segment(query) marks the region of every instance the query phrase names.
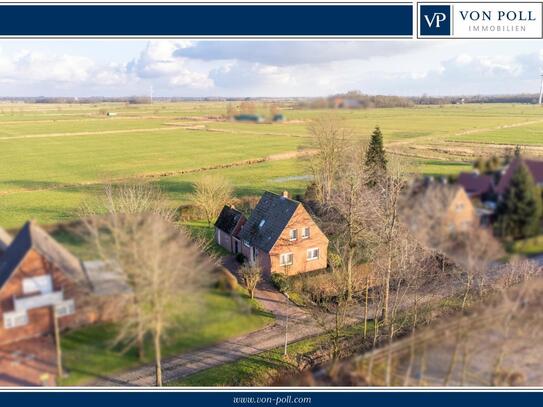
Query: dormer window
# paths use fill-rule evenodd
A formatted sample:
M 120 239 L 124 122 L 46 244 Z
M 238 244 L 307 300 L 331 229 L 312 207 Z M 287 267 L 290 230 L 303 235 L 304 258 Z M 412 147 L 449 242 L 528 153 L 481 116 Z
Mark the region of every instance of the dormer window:
M 290 236 L 290 241 L 293 241 L 297 240 L 297 230 L 295 229 L 291 229 L 290 231 L 289 238 Z
M 308 227 L 306 227 L 302 229 L 302 236 L 301 234 L 302 239 L 308 239 L 310 236 L 310 228 Z

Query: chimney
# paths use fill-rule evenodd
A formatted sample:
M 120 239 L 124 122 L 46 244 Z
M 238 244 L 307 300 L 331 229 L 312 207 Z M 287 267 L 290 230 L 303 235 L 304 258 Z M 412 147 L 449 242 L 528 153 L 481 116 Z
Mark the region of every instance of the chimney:
M 289 192 L 286 190 L 284 190 L 282 194 L 283 197 L 285 198 L 289 198 Z

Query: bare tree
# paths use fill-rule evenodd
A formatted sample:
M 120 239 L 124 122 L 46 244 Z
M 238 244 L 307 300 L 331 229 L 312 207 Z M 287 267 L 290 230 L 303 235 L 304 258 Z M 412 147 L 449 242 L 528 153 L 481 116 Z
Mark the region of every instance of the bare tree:
M 315 120 L 309 125 L 308 130 L 312 138 L 312 147 L 316 150 L 316 154 L 311 157 L 310 166 L 315 183 L 317 187 L 317 199 L 320 204 L 325 203 L 330 199 L 334 183 L 340 175 L 345 156 L 345 152 L 348 146 L 348 142 L 351 132 L 342 121 L 335 117 L 331 116 L 325 116 Z
M 161 363 L 162 357 L 162 344 L 172 324 L 171 309 L 181 312 L 193 300 L 198 299 L 205 288 L 211 265 L 210 261 L 202 255 L 200 248 L 192 241 L 186 231 L 179 228 L 173 221 L 173 214 L 160 191 L 147 185 L 108 187 L 101 206 L 88 213 L 85 220 L 89 238 L 95 244 L 97 251 L 103 260 L 119 269 L 124 276 L 132 293 L 123 304 L 124 318 L 119 321 L 119 329 L 117 343 L 137 344 L 142 353 L 144 338 L 149 335 L 152 339 L 155 361 L 157 387 L 163 384 Z
M 191 200 L 193 204 L 201 213 L 207 221 L 209 226 L 218 216 L 223 206 L 231 201 L 233 193 L 233 188 L 227 179 L 218 175 L 206 175 L 194 182 L 194 191 L 191 195 Z
M 341 342 L 345 334 L 345 327 L 354 320 L 350 316 L 354 308 L 354 301 L 348 299 L 346 278 L 343 272 L 336 270 L 330 274 L 325 285 L 317 283 L 309 278 L 306 278 L 303 282 L 302 294 L 306 308 L 315 321 L 329 337 L 330 343 L 331 356 L 333 360 L 337 360 L 341 354 Z
M 262 272 L 259 266 L 255 264 L 251 265 L 252 264 L 245 264 L 241 266 L 239 271 L 244 284 L 248 291 L 251 299 L 254 299 L 254 293 L 257 286 L 260 281 L 262 276 Z

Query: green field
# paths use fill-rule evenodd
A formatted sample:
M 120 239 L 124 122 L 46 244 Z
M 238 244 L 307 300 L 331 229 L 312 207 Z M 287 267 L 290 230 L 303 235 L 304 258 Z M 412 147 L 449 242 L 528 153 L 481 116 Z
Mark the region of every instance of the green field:
M 353 138 L 366 140 L 376 124 L 381 126 L 388 152 L 402 158 L 412 171 L 437 175 L 453 174 L 469 169 L 471 160 L 481 154 L 502 152 L 506 144 L 522 144 L 532 154 L 543 154 L 543 111 L 539 106 L 506 104 L 431 106 L 403 108 L 356 110 L 298 110 L 286 103 L 282 107 L 288 120 L 284 123 L 268 124 L 237 123 L 221 120 L 220 116 L 226 111 L 226 102 L 182 102 L 133 105 L 121 103 L 56 105 L 46 104 L 0 104 L 0 227 L 16 228 L 31 217 L 43 224 L 52 224 L 77 218 L 82 204 L 101 192 L 106 184 L 144 180 L 159 184 L 168 194 L 174 207 L 186 202 L 193 181 L 204 173 L 213 172 L 222 174 L 232 182 L 238 195 L 258 195 L 266 188 L 277 192 L 287 188 L 292 194 L 302 193 L 310 178 L 306 159 L 296 158 L 296 152 L 311 145 L 307 127 L 311 119 L 330 114 L 338 114 L 353 130 Z M 246 161 L 264 159 L 271 156 L 269 161 L 252 163 Z M 116 112 L 115 116 L 106 116 L 105 112 Z M 268 108 L 262 104 L 258 107 L 264 112 Z

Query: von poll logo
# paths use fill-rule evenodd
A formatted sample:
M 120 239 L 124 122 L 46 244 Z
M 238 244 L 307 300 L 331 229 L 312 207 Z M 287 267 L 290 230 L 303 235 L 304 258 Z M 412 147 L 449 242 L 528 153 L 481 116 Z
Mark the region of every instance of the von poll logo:
M 451 36 L 451 5 L 420 5 L 419 14 L 419 32 L 421 36 Z
M 541 2 L 476 2 L 457 1 L 447 4 L 425 3 L 418 3 L 418 38 L 456 38 L 460 39 L 473 38 L 543 38 L 543 11 Z

